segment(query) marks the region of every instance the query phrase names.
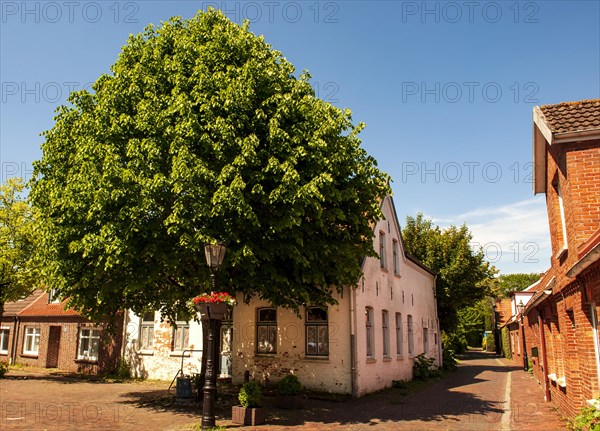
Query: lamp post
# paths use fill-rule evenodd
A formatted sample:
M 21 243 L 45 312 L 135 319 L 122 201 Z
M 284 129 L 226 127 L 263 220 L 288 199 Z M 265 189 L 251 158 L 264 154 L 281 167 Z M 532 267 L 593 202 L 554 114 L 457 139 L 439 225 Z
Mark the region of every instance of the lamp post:
M 521 299 L 519 303 L 517 306 L 517 308 L 521 316 L 522 339 L 523 341 L 523 365 L 524 371 L 528 371 L 529 369 L 528 358 L 527 353 L 525 333 L 524 320 L 524 315 L 525 305 Z
M 208 343 L 206 347 L 206 353 L 207 357 L 205 382 L 203 390 L 204 394 L 203 399 L 203 412 L 201 426 L 201 430 L 208 430 L 215 427 L 215 415 L 214 411 L 216 395 L 216 370 L 215 368 L 217 360 L 217 335 L 223 314 L 219 313 L 211 312 L 211 307 L 224 304 L 207 305 L 207 313 L 201 315 L 202 319 L 208 321 Z M 207 264 L 210 268 L 212 292 L 217 292 L 217 283 L 216 276 L 223 259 L 227 247 L 221 243 L 217 244 L 205 244 L 205 255 Z

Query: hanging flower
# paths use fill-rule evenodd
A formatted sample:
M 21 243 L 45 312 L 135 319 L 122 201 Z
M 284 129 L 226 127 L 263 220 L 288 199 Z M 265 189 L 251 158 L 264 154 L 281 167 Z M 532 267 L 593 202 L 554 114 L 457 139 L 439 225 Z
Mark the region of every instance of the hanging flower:
M 202 295 L 197 296 L 192 299 L 193 305 L 201 303 L 211 304 L 212 303 L 224 303 L 230 306 L 234 306 L 237 302 L 235 298 L 232 297 L 229 293 L 225 292 L 211 292 L 210 294 L 206 293 L 200 294 Z

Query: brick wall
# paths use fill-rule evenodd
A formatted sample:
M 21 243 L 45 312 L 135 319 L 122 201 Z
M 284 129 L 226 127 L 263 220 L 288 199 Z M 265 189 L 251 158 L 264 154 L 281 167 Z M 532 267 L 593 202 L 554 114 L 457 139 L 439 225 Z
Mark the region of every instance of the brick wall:
M 115 329 L 115 335 L 110 335 L 106 325 L 94 325 L 82 317 L 75 316 L 55 318 L 25 317 L 21 318 L 18 328 L 16 363 L 29 366 L 47 367 L 47 357 L 49 346 L 50 327 L 60 327 L 60 339 L 57 368 L 65 371 L 89 373 L 99 373 L 115 371 L 119 362 L 121 345 L 120 341 L 122 329 L 122 323 L 118 323 Z M 79 333 L 80 328 L 101 328 L 99 353 L 97 361 L 78 360 Z M 26 327 L 35 327 L 40 329 L 39 349 L 37 355 L 24 354 L 23 349 Z M 11 342 L 13 337 L 11 332 Z

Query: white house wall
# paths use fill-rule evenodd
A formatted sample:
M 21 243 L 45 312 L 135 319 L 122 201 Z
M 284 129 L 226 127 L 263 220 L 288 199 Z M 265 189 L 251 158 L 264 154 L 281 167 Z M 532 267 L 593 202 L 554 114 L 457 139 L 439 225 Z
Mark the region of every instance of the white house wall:
M 298 376 L 303 386 L 312 390 L 336 393 L 351 393 L 350 313 L 348 305 L 348 294 L 343 298 L 337 295 L 338 305 L 328 306 L 329 336 L 329 355 L 325 357 L 310 357 L 305 354 L 305 311 L 302 307 L 300 319 L 293 311 L 281 308 L 277 308 L 277 354 L 256 354 L 256 323 L 257 309 L 271 306 L 266 301 L 254 300 L 247 304 L 238 304 L 233 310 L 233 384 L 241 384 L 244 380 L 244 374 L 248 371 L 250 380 L 256 380 L 264 384 L 275 383 L 286 375 L 292 373 Z
M 181 366 L 181 360 L 183 355 L 183 370 L 185 374 L 200 373 L 202 352 L 189 352 L 184 355 L 182 351 L 172 351 L 172 325 L 167 321 L 160 322 L 160 313 L 154 313 L 154 339 L 152 348 L 147 350 L 139 350 L 140 324 L 140 317 L 131 311 L 128 310 L 124 338 L 124 355 L 133 377 L 167 380 L 172 380 Z M 201 350 L 202 346 L 202 328 L 198 322 L 191 321 L 189 332 L 189 349 Z
M 423 339 L 426 330 L 429 340 L 426 356 L 435 359 L 435 365 L 441 365 L 439 328 L 434 291 L 435 277 L 406 257 L 402 248 L 399 229 L 394 219 L 391 199 L 387 197 L 383 203 L 382 210 L 386 219 L 378 222 L 375 228 L 374 248 L 379 252 L 379 234 L 384 233 L 386 256 L 386 269 L 381 269 L 379 258 L 367 258 L 363 265 L 364 278 L 360 280 L 355 293 L 355 300 L 357 316 L 356 327 L 356 395 L 361 395 L 391 386 L 393 380 L 411 380 L 414 357 L 424 352 Z M 367 355 L 366 307 L 371 307 L 373 311 L 374 352 L 371 357 Z M 387 310 L 389 318 L 389 355 L 383 356 L 382 310 Z M 396 328 L 395 313 L 401 313 L 402 327 L 402 355 L 397 355 Z M 409 355 L 407 315 L 413 316 L 413 353 Z M 398 274 L 394 274 L 393 255 L 393 240 L 398 243 Z

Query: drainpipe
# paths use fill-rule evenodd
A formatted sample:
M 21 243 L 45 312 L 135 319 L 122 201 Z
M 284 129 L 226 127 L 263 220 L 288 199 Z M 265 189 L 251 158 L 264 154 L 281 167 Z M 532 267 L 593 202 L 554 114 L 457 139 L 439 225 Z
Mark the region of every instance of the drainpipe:
M 443 366 L 443 361 L 442 340 L 442 336 L 439 323 L 439 317 L 437 311 L 438 311 L 437 298 L 437 279 L 438 277 L 436 273 L 434 276 L 433 288 L 434 300 L 435 313 L 436 317 L 436 321 L 438 344 L 438 366 L 441 367 Z
M 356 320 L 357 322 L 356 313 L 356 288 L 351 287 L 349 297 L 350 307 L 350 321 L 351 329 L 350 333 L 351 363 L 351 394 L 354 398 L 358 397 L 357 385 L 357 381 L 356 361 L 357 357 L 356 334 Z
M 547 354 L 546 349 L 545 334 L 544 323 L 542 315 L 542 311 L 539 307 L 537 308 L 538 314 L 538 323 L 541 343 L 542 353 L 542 357 L 544 380 L 544 385 L 545 395 L 544 397 L 547 402 L 551 401 L 551 395 L 549 385 L 550 385 L 548 375 Z

